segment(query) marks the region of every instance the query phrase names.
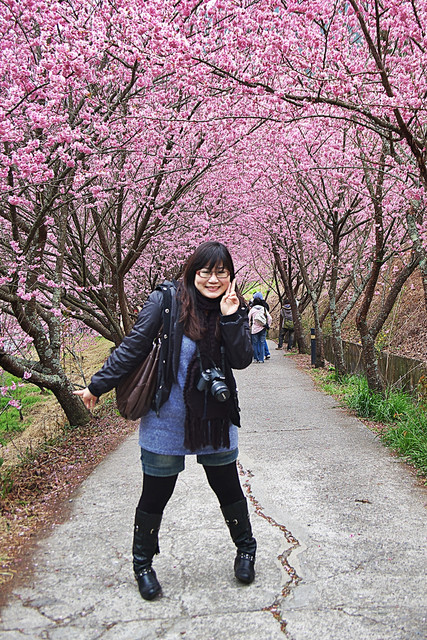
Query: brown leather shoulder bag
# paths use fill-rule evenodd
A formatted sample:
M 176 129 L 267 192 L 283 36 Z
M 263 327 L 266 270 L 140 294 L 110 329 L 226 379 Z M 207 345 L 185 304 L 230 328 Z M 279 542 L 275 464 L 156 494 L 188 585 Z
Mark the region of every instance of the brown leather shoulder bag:
M 171 294 L 170 289 L 162 287 L 163 293 L 163 324 L 154 342 L 150 352 L 141 364 L 123 378 L 116 387 L 116 401 L 118 410 L 121 416 L 129 420 L 136 420 L 147 414 L 152 406 L 153 400 L 156 390 L 158 378 L 160 353 L 163 330 L 169 336 L 170 324 L 170 310 Z
M 129 420 L 136 420 L 145 415 L 150 409 L 156 388 L 158 373 L 158 368 L 160 352 L 160 335 L 156 339 L 150 352 L 143 362 L 120 382 L 116 388 L 116 401 L 118 410 L 121 416 Z

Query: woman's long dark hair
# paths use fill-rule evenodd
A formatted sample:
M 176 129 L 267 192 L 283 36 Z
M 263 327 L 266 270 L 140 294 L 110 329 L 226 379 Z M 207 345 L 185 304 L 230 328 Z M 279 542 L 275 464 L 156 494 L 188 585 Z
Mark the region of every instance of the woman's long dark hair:
M 205 268 L 212 270 L 221 266 L 230 272 L 230 281 L 234 280 L 235 274 L 233 261 L 229 252 L 226 246 L 219 242 L 213 241 L 208 241 L 201 244 L 189 258 L 186 263 L 183 272 L 183 277 L 180 283 L 178 291 L 181 307 L 181 311 L 180 320 L 183 321 L 185 334 L 193 340 L 200 340 L 202 337 L 202 331 L 197 311 L 197 303 L 195 283 L 196 271 Z M 245 305 L 245 301 L 235 287 L 237 294 L 241 302 Z

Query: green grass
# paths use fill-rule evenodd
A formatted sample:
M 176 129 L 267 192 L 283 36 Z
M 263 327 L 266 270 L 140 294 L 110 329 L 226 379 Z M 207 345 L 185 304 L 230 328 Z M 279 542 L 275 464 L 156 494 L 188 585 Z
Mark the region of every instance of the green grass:
M 28 425 L 30 420 L 28 417 L 24 420 L 21 419 L 21 412 L 16 408 L 8 404 L 11 397 L 19 402 L 21 406 L 21 411 L 28 414 L 28 409 L 34 405 L 44 401 L 49 395 L 41 395 L 39 388 L 27 383 L 22 386 L 18 386 L 19 379 L 5 372 L 0 375 L 0 386 L 5 387 L 10 387 L 14 382 L 16 385 L 16 389 L 10 393 L 10 396 L 0 396 L 0 444 L 4 444 L 9 440 L 11 435 L 24 430 Z
M 332 395 L 339 396 L 345 405 L 352 409 L 359 417 L 370 419 L 385 426 L 380 431 L 380 437 L 383 442 L 394 450 L 408 462 L 412 463 L 425 478 L 427 478 L 427 414 L 425 402 L 419 401 L 407 393 L 397 390 L 387 389 L 383 394 L 371 391 L 368 387 L 366 378 L 359 376 L 347 376 L 340 381 L 336 380 L 333 370 L 326 376 L 321 378 L 321 383 L 323 390 Z

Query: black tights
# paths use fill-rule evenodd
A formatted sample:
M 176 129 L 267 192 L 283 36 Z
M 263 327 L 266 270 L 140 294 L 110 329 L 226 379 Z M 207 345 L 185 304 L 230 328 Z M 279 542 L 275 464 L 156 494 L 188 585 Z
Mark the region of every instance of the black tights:
M 221 506 L 224 507 L 244 499 L 237 470 L 236 461 L 229 464 L 221 466 L 203 466 L 210 486 L 216 494 Z M 143 487 L 141 497 L 138 504 L 138 509 L 151 514 L 162 514 L 165 507 L 173 493 L 178 475 L 163 477 L 151 476 L 144 473 L 143 478 Z

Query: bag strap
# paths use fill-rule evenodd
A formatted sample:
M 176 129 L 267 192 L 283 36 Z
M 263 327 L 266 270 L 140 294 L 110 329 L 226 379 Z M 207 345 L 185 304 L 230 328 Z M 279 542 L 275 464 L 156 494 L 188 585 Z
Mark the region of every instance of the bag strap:
M 171 347 L 170 342 L 171 317 L 172 313 L 172 289 L 176 287 L 173 282 L 166 281 L 155 288 L 161 291 L 163 295 L 162 306 L 162 325 L 160 333 L 160 340 L 161 344 L 160 351 L 160 364 L 158 372 L 157 389 L 157 395 L 158 393 L 161 397 L 165 382 L 168 378 L 170 363 L 169 355 Z M 157 402 L 157 413 L 159 409 L 159 406 Z

